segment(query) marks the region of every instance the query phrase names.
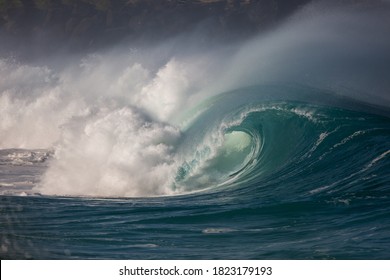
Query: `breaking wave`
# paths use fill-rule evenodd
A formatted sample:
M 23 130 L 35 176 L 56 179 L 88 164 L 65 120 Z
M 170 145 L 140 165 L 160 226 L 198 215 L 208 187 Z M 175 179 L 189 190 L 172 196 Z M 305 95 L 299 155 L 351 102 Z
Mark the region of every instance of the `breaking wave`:
M 390 69 L 388 48 L 390 43 L 383 34 L 388 34 L 388 18 L 383 11 L 352 11 L 342 8 L 326 14 L 312 7 L 305 9 L 290 19 L 285 25 L 244 43 L 198 51 L 194 47 L 190 51 L 178 49 L 179 42 L 142 50 L 122 47 L 103 53 L 91 54 L 81 59 L 73 57 L 66 61 L 43 65 L 24 64 L 11 59 L 0 59 L 0 149 L 42 150 L 46 155 L 47 167 L 39 182 L 33 184 L 32 193 L 47 195 L 108 197 L 136 197 L 184 194 L 204 190 L 211 191 L 235 187 L 264 186 L 276 180 L 290 184 L 306 193 L 313 194 L 339 187 L 341 183 L 352 188 L 377 175 L 378 169 L 384 172 L 379 178 L 388 182 L 384 170 L 388 169 L 389 142 L 389 79 L 384 79 Z

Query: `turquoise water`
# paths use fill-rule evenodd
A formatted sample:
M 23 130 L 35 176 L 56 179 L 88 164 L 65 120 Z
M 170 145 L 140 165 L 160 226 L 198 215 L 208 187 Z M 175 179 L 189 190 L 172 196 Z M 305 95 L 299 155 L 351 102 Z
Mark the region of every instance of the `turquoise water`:
M 1 259 L 388 259 L 390 243 L 390 122 L 388 110 L 348 99 L 317 89 L 295 86 L 258 86 L 225 93 L 201 103 L 202 113 L 188 122 L 175 146 L 178 163 L 174 170 L 170 187 L 174 191 L 174 195 L 154 195 L 150 197 L 122 198 L 51 196 L 29 193 L 25 196 L 4 192 L 0 199 Z M 31 155 L 23 158 L 32 164 L 15 165 L 2 161 L 2 177 L 11 176 L 12 171 L 19 167 L 19 176 L 34 176 L 43 172 L 47 165 L 45 160 L 33 160 Z
M 95 52 L 75 53 L 65 47 L 51 57 L 36 57 L 29 47 L 26 61 L 18 57 L 17 49 L 0 55 L 0 259 L 390 259 L 390 36 L 390 14 L 386 4 L 339 3 L 331 4 L 314 1 L 282 21 L 250 39 L 232 42 L 203 36 L 202 25 L 193 32 L 184 30 L 177 38 L 167 38 L 159 42 L 126 42 Z

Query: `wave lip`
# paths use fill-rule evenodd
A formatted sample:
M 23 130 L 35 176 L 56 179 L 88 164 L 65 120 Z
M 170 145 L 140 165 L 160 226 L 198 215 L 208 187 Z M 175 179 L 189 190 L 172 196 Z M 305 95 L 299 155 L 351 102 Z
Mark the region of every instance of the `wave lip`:
M 306 181 L 301 187 L 295 190 L 303 196 L 332 191 L 349 179 L 355 180 L 355 184 L 359 184 L 372 175 L 364 173 L 375 164 L 387 158 L 389 147 L 382 140 L 388 138 L 389 126 L 388 117 L 370 113 L 370 105 L 366 108 L 360 103 L 347 102 L 343 97 L 335 107 L 335 99 L 324 96 L 320 102 L 313 103 L 311 97 L 305 101 L 293 101 L 288 99 L 264 100 L 261 93 L 270 89 L 261 86 L 253 88 L 234 91 L 221 96 L 211 106 L 208 102 L 208 110 L 195 121 L 187 131 L 187 138 L 183 145 L 188 153 L 187 158 L 178 170 L 175 183 L 180 187 L 180 192 L 217 189 L 242 188 L 252 186 L 258 188 L 265 187 L 271 184 L 289 185 L 300 180 Z M 379 141 L 379 145 L 373 146 L 373 150 L 362 157 L 353 152 L 360 149 L 372 141 Z M 339 160 L 349 156 L 354 159 L 352 164 L 341 164 Z M 303 87 L 300 91 L 305 91 L 308 96 L 312 89 Z M 327 178 L 326 173 L 335 174 L 335 177 Z M 243 98 L 247 104 L 240 104 Z M 285 91 L 291 89 L 280 87 Z
M 387 10 L 368 9 L 364 11 L 341 5 L 324 11 L 323 7 L 314 4 L 308 6 L 283 24 L 250 40 L 226 47 L 216 45 L 207 50 L 193 46 L 187 50 L 180 51 L 182 41 L 174 39 L 161 45 L 143 49 L 131 49 L 127 46 L 79 57 L 69 57 L 69 61 L 46 61 L 48 65 L 35 66 L 17 63 L 11 59 L 0 59 L 0 148 L 54 149 L 53 157 L 46 161 L 49 167 L 33 191 L 49 195 L 118 197 L 160 196 L 182 194 L 219 187 L 264 186 L 269 182 L 294 181 L 307 175 L 307 184 L 311 183 L 313 189 L 335 185 L 324 174 L 326 170 L 332 174 L 336 173 L 335 182 L 345 182 L 339 176 L 352 179 L 346 166 L 340 166 L 340 173 L 332 167 L 347 155 L 353 160 L 351 174 L 357 174 L 367 166 L 367 172 L 385 166 L 389 148 L 376 134 L 387 140 L 387 123 L 389 115 L 389 80 L 386 76 L 390 69 L 388 32 L 390 24 Z M 35 164 L 36 156 L 17 156 L 12 161 Z M 363 149 L 365 144 L 372 147 L 372 154 Z M 365 155 L 359 159 L 353 152 Z M 191 111 L 187 109 L 198 103 Z
M 64 128 L 63 139 L 57 143 L 54 154 L 47 150 L 10 150 L 6 154 L 2 149 L 0 166 L 20 165 L 45 174 L 39 179 L 42 173 L 37 173 L 28 180 L 31 190 L 26 193 L 61 196 L 102 197 L 145 197 L 183 195 L 196 192 L 220 192 L 251 188 L 257 191 L 263 188 L 294 184 L 301 185 L 294 191 L 303 196 L 321 195 L 342 189 L 346 185 L 353 185 L 357 188 L 368 179 L 378 175 L 371 173 L 386 167 L 390 148 L 387 144 L 389 128 L 388 117 L 369 113 L 371 107 L 362 109 L 362 103 L 355 107 L 349 103 L 343 108 L 344 99 L 337 107 L 331 97 L 329 105 L 326 98 L 316 103 L 309 98 L 297 101 L 290 100 L 283 95 L 269 94 L 272 90 L 285 91 L 295 90 L 288 87 L 257 86 L 225 93 L 209 101 L 200 115 L 195 109 L 196 116 L 184 129 L 159 121 L 149 119 L 135 108 L 125 107 L 114 110 L 99 110 L 84 118 L 79 118 Z M 14 184 L 8 180 L 2 186 L 8 193 Z M 308 96 L 312 89 L 301 87 L 300 91 Z M 365 144 L 373 147 L 369 152 L 364 149 Z M 351 165 L 341 160 L 350 157 Z M 297 184 L 301 179 L 306 183 Z M 335 175 L 330 178 L 329 173 Z

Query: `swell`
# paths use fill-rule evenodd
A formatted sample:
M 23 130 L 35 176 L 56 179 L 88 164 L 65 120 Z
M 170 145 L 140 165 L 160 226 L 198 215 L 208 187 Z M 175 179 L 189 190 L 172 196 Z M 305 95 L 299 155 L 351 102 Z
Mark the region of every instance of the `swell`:
M 125 45 L 83 57 L 70 56 L 40 65 L 25 65 L 10 58 L 0 59 L 0 149 L 44 149 L 50 151 L 50 159 L 45 161 L 46 170 L 37 184 L 34 176 L 33 193 L 62 196 L 120 197 L 144 197 L 186 194 L 197 191 L 252 186 L 258 188 L 271 182 L 292 182 L 299 193 L 320 194 L 352 181 L 357 185 L 378 179 L 387 183 L 387 176 L 381 173 L 388 162 L 388 147 L 389 87 L 387 74 L 389 70 L 388 10 L 345 7 L 324 7 L 313 4 L 305 7 L 282 24 L 249 40 L 226 46 L 214 46 L 210 49 L 194 46 L 185 48 L 179 38 L 140 50 Z M 368 174 L 377 168 L 380 174 Z
M 182 186 L 184 191 L 200 189 L 239 187 L 244 189 L 251 185 L 254 189 L 265 187 L 271 184 L 277 189 L 296 195 L 309 196 L 355 188 L 362 191 L 374 176 L 385 185 L 390 180 L 385 171 L 388 166 L 390 128 L 386 110 L 382 110 L 383 115 L 373 114 L 371 106 L 366 106 L 362 103 L 350 101 L 327 94 L 325 98 L 317 96 L 315 103 L 282 99 L 275 92 L 287 92 L 291 99 L 291 90 L 297 90 L 297 87 L 293 88 L 277 86 L 260 86 L 231 92 L 216 99 L 212 105 L 208 102 L 208 110 L 185 131 L 185 138 L 181 145 L 182 153 L 189 152 L 186 159 L 179 169 L 175 184 Z M 241 154 L 235 156 L 244 159 L 241 164 L 223 174 L 218 173 L 218 180 L 207 177 L 219 167 L 214 165 L 215 159 L 221 157 L 220 150 L 224 145 L 225 137 L 233 132 L 238 132 L 251 139 L 247 141 L 250 148 L 241 150 L 247 154 L 243 158 Z M 301 100 L 303 95 L 313 96 L 312 88 L 299 87 Z M 223 166 L 229 165 L 225 161 L 234 161 L 235 157 L 224 156 Z M 268 92 L 273 100 L 264 101 L 264 92 Z M 240 100 L 246 100 L 242 105 Z
M 153 123 L 145 124 L 138 115 L 124 109 L 99 117 L 86 128 L 90 131 L 80 139 L 80 134 L 68 135 L 69 146 L 63 144 L 54 152 L 43 150 L 3 150 L 2 166 L 25 166 L 33 176 L 30 183 L 17 183 L 23 176 L 14 180 L 7 178 L 3 185 L 28 185 L 33 187 L 32 191 L 23 190 L 23 194 L 39 193 L 49 195 L 96 197 L 121 197 L 182 195 L 200 191 L 213 192 L 243 190 L 249 189 L 256 193 L 261 189 L 273 189 L 264 196 L 273 195 L 275 190 L 286 200 L 290 196 L 314 197 L 336 192 L 343 196 L 351 192 L 363 192 L 367 189 L 386 189 L 390 179 L 386 172 L 389 167 L 390 144 L 390 124 L 387 109 L 333 95 L 327 91 L 300 86 L 270 85 L 245 88 L 222 94 L 201 103 L 183 117 L 180 121 L 185 124 L 180 131 L 172 126 Z M 116 126 L 116 133 L 111 136 L 127 139 L 112 149 L 110 141 L 102 128 Z M 142 147 L 135 145 L 132 138 L 126 138 L 132 134 L 143 135 Z M 114 168 L 121 164 L 125 174 L 116 174 Z M 38 182 L 36 172 L 45 171 L 43 181 Z M 103 163 L 89 161 L 105 161 L 107 152 L 114 162 Z M 150 181 L 145 181 L 144 173 L 154 173 Z M 138 154 L 132 154 L 137 147 L 141 149 Z M 95 142 L 100 146 L 90 147 Z M 104 178 L 100 183 L 96 178 Z M 131 166 L 137 163 L 137 169 Z M 135 175 L 132 170 L 141 173 Z

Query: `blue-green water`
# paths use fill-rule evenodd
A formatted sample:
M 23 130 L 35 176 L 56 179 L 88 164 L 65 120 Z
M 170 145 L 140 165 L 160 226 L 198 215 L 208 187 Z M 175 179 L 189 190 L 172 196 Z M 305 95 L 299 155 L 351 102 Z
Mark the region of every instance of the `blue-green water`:
M 390 11 L 388 5 L 379 1 L 330 1 L 313 1 L 283 22 L 252 38 L 238 42 L 205 40 L 202 28 L 153 44 L 124 43 L 93 53 L 78 54 L 64 48 L 54 57 L 34 57 L 31 47 L 26 48 L 32 61 L 21 61 L 13 50 L 0 57 L 0 259 L 390 259 Z
M 181 156 L 174 173 L 171 188 L 178 192 L 173 195 L 131 198 L 106 198 L 29 195 L 19 196 L 4 193 L 0 198 L 1 259 L 231 259 L 388 259 L 390 255 L 390 126 L 389 111 L 309 88 L 281 86 L 259 86 L 225 93 L 200 105 L 205 110 L 184 129 L 175 149 Z M 2 177 L 13 168 L 27 168 L 31 176 L 33 167 L 45 169 L 45 161 L 34 160 L 32 165 L 12 165 L 2 162 Z

